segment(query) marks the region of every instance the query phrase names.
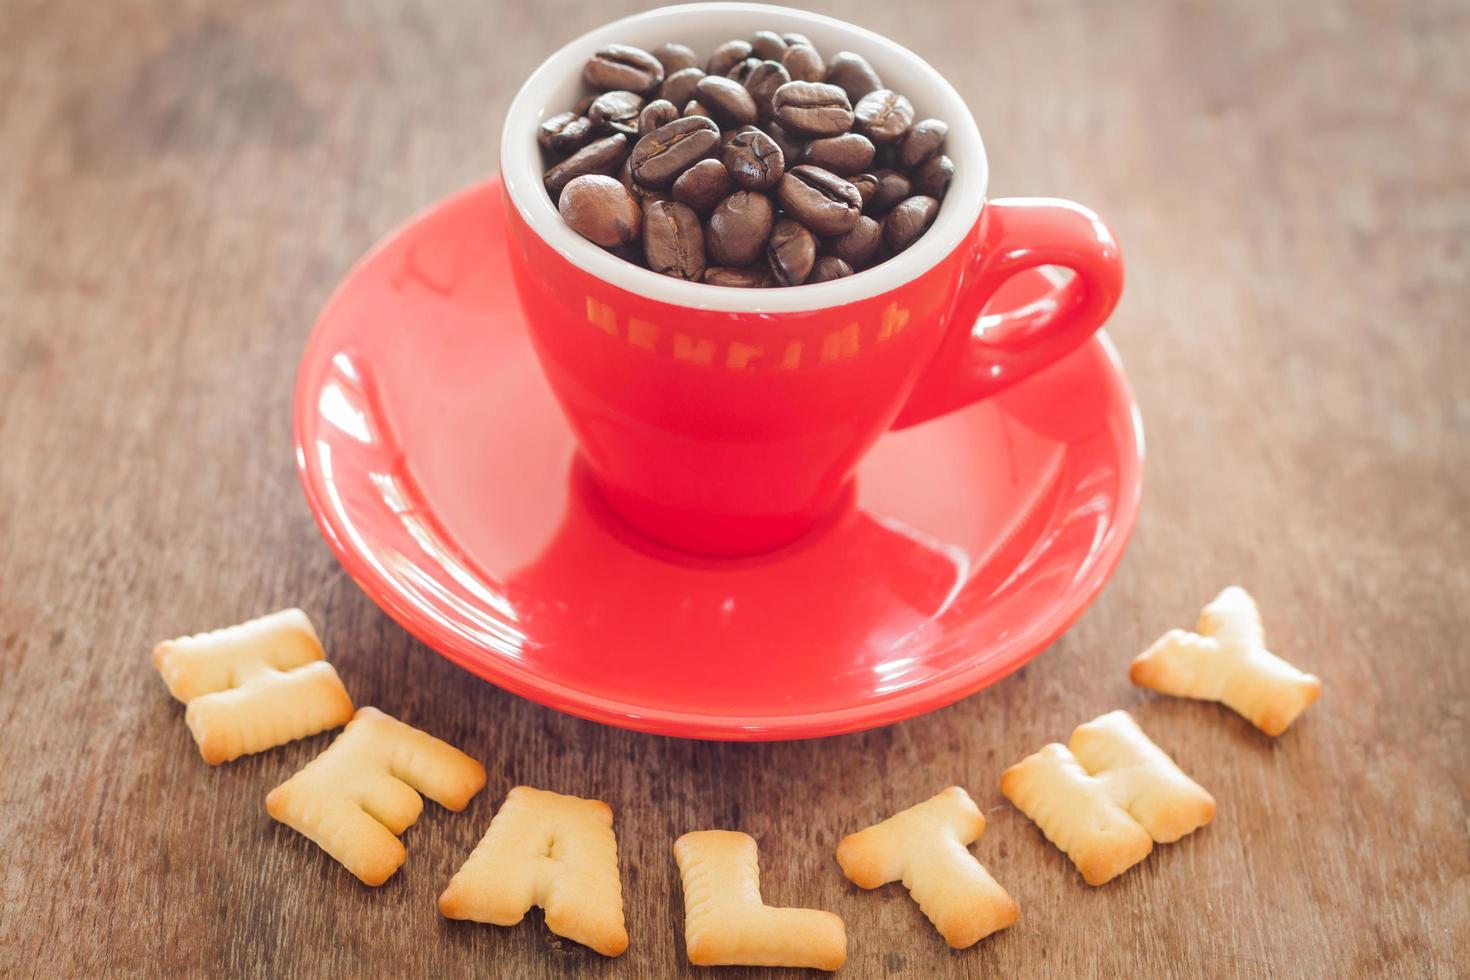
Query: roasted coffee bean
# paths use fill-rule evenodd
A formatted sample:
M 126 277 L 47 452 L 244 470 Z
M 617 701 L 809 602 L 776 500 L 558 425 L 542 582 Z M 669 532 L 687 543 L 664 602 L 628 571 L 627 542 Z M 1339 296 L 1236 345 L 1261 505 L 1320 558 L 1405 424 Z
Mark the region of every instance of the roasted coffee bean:
M 940 120 L 930 118 L 914 124 L 897 148 L 895 155 L 895 164 L 905 169 L 914 169 L 937 154 L 942 148 L 948 129 L 947 124 Z
M 596 127 L 603 130 L 623 133 L 630 136 L 639 133 L 639 115 L 643 107 L 644 101 L 640 96 L 629 91 L 618 90 L 604 93 L 593 102 L 589 110 L 589 118 Z
M 863 201 L 865 210 L 878 187 L 878 179 L 874 174 L 866 172 L 847 177 L 848 181 L 858 189 Z
M 716 48 L 706 66 L 706 74 L 713 76 L 723 76 L 738 63 L 751 56 L 752 52 L 752 46 L 749 42 L 742 40 L 730 40 Z
M 833 255 L 827 255 L 816 260 L 811 273 L 805 281 L 809 284 L 813 284 L 846 277 L 855 274 L 852 266 L 842 259 Z
M 906 134 L 913 122 L 914 109 L 907 98 L 889 89 L 877 89 L 862 97 L 854 108 L 856 128 L 878 145 L 885 145 L 896 142 Z
M 855 269 L 865 267 L 876 255 L 882 242 L 882 226 L 874 219 L 865 215 L 859 218 L 850 231 L 842 235 L 827 240 L 824 247 L 827 255 L 841 259 Z
M 852 52 L 842 51 L 834 55 L 828 66 L 825 81 L 840 87 L 846 92 L 850 100 L 855 104 L 869 93 L 882 87 L 882 83 L 878 75 L 865 58 Z
M 631 156 L 625 158 L 616 175 L 618 179 L 643 209 L 654 201 L 661 199 L 670 199 L 670 195 L 663 191 L 647 188 L 639 184 L 631 176 Z
M 821 56 L 815 48 L 808 44 L 795 44 L 789 46 L 781 58 L 781 64 L 787 69 L 793 80 L 812 82 L 822 82 L 826 74 L 826 66 Z
M 697 67 L 688 67 L 667 76 L 658 91 L 658 97 L 673 103 L 676 107 L 682 106 L 692 99 L 695 87 L 700 79 L 706 76 L 704 71 Z
M 697 100 L 692 99 L 686 103 L 682 111 L 683 117 L 700 117 L 708 119 L 713 122 L 710 110 Z
M 583 175 L 610 175 L 615 173 L 628 152 L 628 139 L 623 133 L 616 133 L 585 146 L 566 159 L 555 165 L 545 172 L 543 179 L 549 193 L 555 198 L 571 180 Z
M 814 46 L 807 36 L 803 34 L 795 32 L 786 32 L 781 35 L 783 40 L 788 46 L 792 46 L 802 44 L 809 46 Z
M 813 232 L 824 236 L 839 235 L 849 231 L 861 215 L 862 203 L 860 194 L 854 186 L 830 171 L 808 165 L 799 165 L 787 172 L 778 186 L 778 197 L 784 209 Z
M 779 34 L 765 30 L 755 31 L 752 40 L 752 51 L 755 57 L 765 60 L 779 61 L 788 46 Z
M 585 116 L 599 93 L 592 93 L 584 96 L 578 100 L 573 109 L 574 113 L 581 116 Z
M 584 237 L 605 248 L 623 245 L 639 239 L 642 213 L 637 202 L 614 177 L 600 175 L 583 175 L 570 180 L 563 189 L 558 202 L 558 210 L 567 224 Z
M 789 73 L 776 61 L 768 60 L 759 63 L 746 78 L 744 83 L 756 104 L 758 116 L 761 120 L 769 120 L 774 116 L 773 99 L 776 90 L 790 81 Z
M 651 53 L 662 65 L 666 79 L 681 70 L 698 65 L 697 55 L 692 49 L 684 45 L 675 43 L 664 43 L 655 48 Z
M 758 127 L 753 125 L 741 125 L 743 126 L 733 127 L 721 131 L 721 153 L 727 144 L 739 135 L 743 133 L 760 131 Z
M 706 250 L 709 258 L 722 266 L 749 266 L 761 256 L 771 232 L 775 219 L 774 207 L 767 196 L 758 192 L 740 190 L 730 195 L 715 208 L 709 220 L 706 237 Z
M 947 155 L 940 154 L 930 158 L 912 174 L 914 187 L 920 194 L 942 200 L 956 171 L 954 163 Z
M 613 44 L 600 49 L 584 66 L 583 79 L 591 87 L 605 91 L 624 90 L 643 95 L 654 93 L 664 79 L 664 67 L 654 56 L 641 49 L 627 45 Z
M 673 201 L 654 203 L 644 210 L 642 235 L 645 257 L 650 269 L 658 273 L 689 281 L 701 281 L 705 268 L 704 231 L 695 212 L 686 205 Z
M 773 95 L 773 109 L 776 120 L 791 134 L 811 138 L 831 137 L 847 131 L 852 127 L 855 117 L 846 95 L 840 88 L 822 83 L 802 81 L 793 81 L 779 87 Z
M 703 159 L 680 174 L 673 184 L 672 193 L 675 200 L 685 204 L 701 215 L 708 214 L 723 200 L 737 189 L 729 172 L 721 161 L 713 159 Z
M 919 195 L 908 198 L 897 205 L 884 221 L 884 242 L 896 253 L 901 252 L 912 245 L 932 224 L 939 210 L 939 202 L 931 197 Z
M 739 62 L 726 73 L 727 77 L 745 86 L 748 78 L 752 71 L 761 64 L 761 59 L 752 57 Z
M 766 260 L 773 279 L 780 285 L 788 286 L 801 285 L 810 274 L 816 259 L 817 243 L 811 232 L 799 222 L 790 218 L 782 217 L 775 224 L 766 247 Z
M 564 112 L 545 120 L 538 128 L 537 135 L 538 143 L 544 150 L 557 156 L 563 156 L 585 145 L 593 136 L 593 126 L 590 120 L 573 112 Z
M 875 149 L 870 140 L 858 133 L 845 133 L 834 137 L 813 140 L 806 145 L 799 158 L 800 163 L 815 165 L 842 176 L 856 174 L 865 170 L 873 161 Z
M 912 194 L 912 183 L 905 174 L 890 169 L 876 171 L 877 187 L 874 193 L 868 200 L 864 209 L 867 214 L 878 216 L 884 214 Z
M 648 103 L 641 112 L 638 118 L 638 135 L 645 135 L 662 126 L 677 119 L 680 114 L 678 108 L 672 103 L 666 100 L 659 99 Z
M 638 140 L 632 151 L 630 161 L 633 178 L 645 187 L 656 188 L 668 188 L 678 175 L 699 160 L 714 152 L 719 143 L 719 132 L 712 121 L 702 116 L 685 116 L 668 123 Z
M 764 123 L 764 129 L 772 138 L 782 150 L 784 158 L 794 164 L 799 156 L 804 144 L 801 140 L 788 133 L 776 121 L 772 120 Z
M 707 267 L 703 277 L 704 284 L 742 288 L 759 288 L 769 285 L 769 274 L 766 269 L 752 268 Z
M 741 84 L 727 77 L 712 75 L 706 75 L 695 87 L 696 99 L 710 110 L 716 120 L 731 126 L 753 124 L 757 118 L 755 103 L 750 94 Z
M 740 133 L 723 145 L 722 158 L 725 167 L 734 181 L 743 188 L 753 190 L 766 190 L 774 186 L 782 177 L 785 171 L 784 155 L 779 147 L 771 137 L 759 129 L 751 128 Z

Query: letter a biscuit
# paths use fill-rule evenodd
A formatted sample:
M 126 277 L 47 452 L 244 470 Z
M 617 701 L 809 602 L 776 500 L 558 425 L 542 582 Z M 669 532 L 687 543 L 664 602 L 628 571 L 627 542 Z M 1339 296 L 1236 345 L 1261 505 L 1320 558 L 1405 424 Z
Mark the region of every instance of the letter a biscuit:
M 437 900 L 440 910 L 446 917 L 509 926 L 519 923 L 532 905 L 544 908 L 546 926 L 554 933 L 585 945 L 606 956 L 619 956 L 627 947 L 612 811 L 605 803 L 518 785 L 510 791 L 483 838 Z
M 417 821 L 424 807 L 420 792 L 450 810 L 461 811 L 485 783 L 486 775 L 480 763 L 444 742 L 399 721 L 372 707 L 363 707 L 327 749 L 266 797 L 268 814 L 312 840 L 366 884 L 381 885 L 401 866 L 407 854 L 397 836 Z
M 1118 709 L 1075 729 L 1067 747 L 1053 742 L 1004 772 L 1000 783 L 1003 794 L 1040 827 L 1046 838 L 1068 855 L 1089 885 L 1102 885 L 1144 859 L 1150 853 L 1154 842 L 1173 842 L 1210 822 L 1216 809 L 1213 797 L 1187 776 L 1142 731 L 1127 713 Z
M 353 705 L 334 668 L 326 662 L 319 640 L 308 618 L 300 609 L 288 609 L 232 627 L 158 643 L 153 652 L 154 663 L 173 696 L 187 705 L 185 719 L 205 761 L 216 765 L 346 724 L 353 714 Z
M 1302 672 L 1266 649 L 1259 612 L 1253 598 L 1242 588 L 1232 585 L 1221 592 L 1201 613 L 1196 634 L 1177 629 L 1170 631 L 1132 661 L 1129 674 L 1133 684 L 1166 694 L 1223 703 L 1269 735 L 1278 736 L 1321 694 L 1321 682 L 1316 676 Z
M 868 890 L 900 879 L 930 921 L 952 948 L 965 948 L 1014 923 L 1019 913 L 1015 902 L 966 847 L 983 835 L 986 820 L 968 793 L 956 785 L 877 824 L 842 839 L 835 854 L 847 878 Z
M 844 922 L 833 913 L 811 909 L 777 908 L 765 905 L 760 894 L 757 844 L 744 833 L 714 830 L 687 833 L 675 842 L 674 851 L 682 880 L 685 899 L 685 942 L 690 963 L 700 966 L 731 965 L 804 967 L 831 971 L 840 968 L 847 958 Z

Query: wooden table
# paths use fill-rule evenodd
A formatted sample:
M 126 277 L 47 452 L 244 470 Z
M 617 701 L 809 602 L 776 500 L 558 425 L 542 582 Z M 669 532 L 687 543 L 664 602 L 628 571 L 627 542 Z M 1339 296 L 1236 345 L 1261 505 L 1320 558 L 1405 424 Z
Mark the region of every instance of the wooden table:
M 494 168 L 498 123 L 521 77 L 554 46 L 632 5 L 369 2 L 8 2 L 0 7 L 0 472 L 0 975 L 687 976 L 672 839 L 690 828 L 737 827 L 759 838 L 769 899 L 839 911 L 852 936 L 847 976 L 1462 976 L 1470 949 L 1470 658 L 1470 70 L 1470 18 L 1463 4 L 819 3 L 923 51 L 968 97 L 990 145 L 995 193 L 1073 196 L 1108 216 L 1126 249 L 1130 285 L 1110 328 L 1127 363 L 1148 433 L 1147 488 L 1137 532 L 1116 577 L 1074 629 L 1024 671 L 950 708 L 875 732 L 798 744 L 716 745 L 638 735 L 570 719 L 473 680 L 395 627 L 343 574 L 316 533 L 296 483 L 288 431 L 293 370 L 315 314 L 352 260 L 405 215 Z M 371 891 L 263 811 L 263 794 L 329 744 L 325 735 L 215 769 L 204 765 L 146 655 L 156 640 L 292 605 L 306 607 L 357 698 L 424 725 L 487 762 L 490 786 L 458 817 L 431 806 L 406 838 L 410 859 L 389 886 Z M 1080 722 L 1122 706 L 1220 801 L 1215 823 L 1096 891 L 997 792 L 999 770 Z M 520 782 L 601 797 L 616 807 L 632 950 L 611 962 L 548 935 L 537 913 L 513 930 L 444 921 L 433 903 L 512 785 Z M 843 880 L 830 857 L 839 836 L 957 781 L 972 790 L 991 823 L 976 851 L 1022 905 L 1019 924 L 964 953 L 947 951 L 899 886 L 864 894 Z M 1142 694 L 1127 683 L 1127 659 L 1232 581 L 1256 592 L 1274 648 L 1325 678 L 1325 696 L 1283 739 L 1270 740 L 1221 708 Z

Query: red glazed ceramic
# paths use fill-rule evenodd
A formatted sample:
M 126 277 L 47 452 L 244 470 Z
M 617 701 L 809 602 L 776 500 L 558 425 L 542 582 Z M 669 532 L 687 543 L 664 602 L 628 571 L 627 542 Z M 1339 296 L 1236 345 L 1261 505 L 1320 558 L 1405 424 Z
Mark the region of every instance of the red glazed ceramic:
M 415 636 L 462 667 L 524 697 L 595 721 L 677 736 L 751 740 L 829 735 L 885 724 L 948 704 L 1014 671 L 1071 625 L 1101 588 L 1123 553 L 1139 501 L 1142 445 L 1131 396 L 1111 347 L 1101 335 L 1005 391 L 925 424 L 884 435 L 859 465 L 849 507 L 836 506 L 804 539 L 749 559 L 708 559 L 650 546 L 609 512 L 578 459 L 572 430 L 543 378 L 510 280 L 506 217 L 499 181 L 491 181 L 437 205 L 395 233 L 350 273 L 322 314 L 302 360 L 295 397 L 294 438 L 306 499 L 331 549 L 368 595 Z M 1004 284 L 980 324 L 989 332 L 1050 314 L 1057 302 L 1056 283 L 1029 270 Z
M 855 468 L 884 432 L 937 417 L 1005 389 L 1077 349 L 1111 313 L 1122 286 L 1122 263 L 1115 240 L 1095 214 L 1073 203 L 1041 199 L 986 201 L 987 161 L 978 130 L 962 99 L 936 71 L 896 43 L 831 18 L 779 7 L 724 3 L 665 8 L 627 18 L 585 35 L 553 55 L 528 80 L 509 110 L 502 138 L 502 165 L 513 277 L 543 371 L 580 444 L 590 476 L 613 511 L 646 535 L 669 546 L 710 555 L 754 554 L 788 543 L 833 515 L 850 493 Z M 920 117 L 933 116 L 949 122 L 946 150 L 958 169 L 935 224 L 914 246 L 890 261 L 845 280 L 785 289 L 745 290 L 676 281 L 616 258 L 568 229 L 541 184 L 542 164 L 533 134 L 539 122 L 576 101 L 581 65 L 598 47 L 615 42 L 651 47 L 672 38 L 702 51 L 758 28 L 805 33 L 826 53 L 852 49 L 867 56 L 889 87 L 909 95 Z M 1069 267 L 1075 275 L 1017 316 L 980 321 L 981 313 L 1006 281 L 1020 271 L 1047 265 Z

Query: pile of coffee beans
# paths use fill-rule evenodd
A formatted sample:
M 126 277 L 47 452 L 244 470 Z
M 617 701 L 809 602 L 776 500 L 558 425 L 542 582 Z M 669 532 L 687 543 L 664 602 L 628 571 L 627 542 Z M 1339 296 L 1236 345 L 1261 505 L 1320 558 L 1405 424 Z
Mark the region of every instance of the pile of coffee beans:
M 544 120 L 536 136 L 549 165 L 543 183 L 568 224 L 587 239 L 658 273 L 689 281 L 740 287 L 792 286 L 841 278 L 882 262 L 912 245 L 933 224 L 956 167 L 943 150 L 948 126 L 938 119 L 917 120 L 907 97 L 887 88 L 863 56 L 843 50 L 828 60 L 801 34 L 758 31 L 748 40 L 730 40 L 719 46 L 701 67 L 695 52 L 682 44 L 665 43 L 650 51 L 617 43 L 600 49 L 585 63 L 581 77 L 591 92 L 570 110 Z

